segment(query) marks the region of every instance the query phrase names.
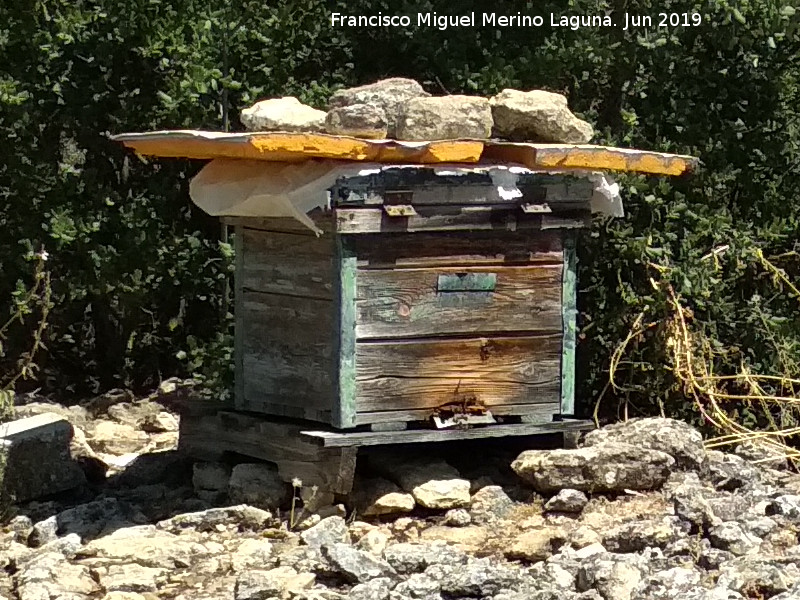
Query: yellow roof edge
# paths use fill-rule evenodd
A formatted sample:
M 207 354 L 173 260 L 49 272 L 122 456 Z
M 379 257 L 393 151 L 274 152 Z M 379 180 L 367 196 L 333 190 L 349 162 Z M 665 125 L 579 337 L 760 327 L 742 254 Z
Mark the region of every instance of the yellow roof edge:
M 351 161 L 421 164 L 458 163 L 474 164 L 482 160 L 520 164 L 532 169 L 580 169 L 637 172 L 659 175 L 681 175 L 694 169 L 700 161 L 695 157 L 631 149 L 590 145 L 518 143 L 489 140 L 438 140 L 419 142 L 392 140 L 371 140 L 318 133 L 265 132 L 229 133 L 185 130 L 117 134 L 110 138 L 134 150 L 137 154 L 149 156 L 200 159 L 226 158 L 294 162 L 317 158 Z

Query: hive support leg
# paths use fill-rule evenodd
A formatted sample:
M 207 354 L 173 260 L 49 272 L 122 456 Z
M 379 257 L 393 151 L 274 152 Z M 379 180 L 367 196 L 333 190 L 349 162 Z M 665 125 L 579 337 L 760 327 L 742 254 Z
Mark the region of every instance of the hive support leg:
M 217 458 L 228 452 L 234 453 L 270 462 L 276 465 L 282 479 L 288 483 L 298 480 L 302 483 L 301 497 L 313 498 L 318 505 L 325 499 L 332 501 L 334 495 L 347 495 L 352 489 L 356 463 L 357 448 L 324 448 L 301 436 L 302 427 L 293 423 L 275 421 L 234 412 L 223 411 L 213 415 L 192 417 L 182 420 L 179 448 L 188 455 L 205 460 Z

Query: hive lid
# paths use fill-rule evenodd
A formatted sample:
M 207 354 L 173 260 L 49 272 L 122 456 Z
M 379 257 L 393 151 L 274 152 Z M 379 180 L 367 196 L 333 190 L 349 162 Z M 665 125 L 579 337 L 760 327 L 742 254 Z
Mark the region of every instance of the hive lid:
M 234 158 L 282 162 L 300 162 L 313 158 L 388 164 L 395 163 L 419 164 L 459 163 L 474 164 L 479 162 L 512 163 L 522 165 L 530 169 L 566 169 L 607 170 L 677 176 L 693 170 L 699 161 L 695 157 L 639 150 L 590 145 L 519 143 L 473 140 L 447 140 L 414 142 L 394 140 L 369 140 L 328 134 L 271 132 L 229 133 L 189 130 L 173 130 L 122 134 L 110 137 L 141 155 L 198 159 Z

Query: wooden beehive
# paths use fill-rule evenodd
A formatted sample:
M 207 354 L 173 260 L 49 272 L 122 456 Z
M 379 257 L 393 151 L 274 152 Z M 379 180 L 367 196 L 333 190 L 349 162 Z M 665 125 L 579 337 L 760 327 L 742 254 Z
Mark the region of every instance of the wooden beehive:
M 593 184 L 571 173 L 526 173 L 516 181 L 522 196 L 504 200 L 488 172 L 464 169 L 441 174 L 423 167 L 389 169 L 339 182 L 332 190 L 331 209 L 311 214 L 323 234 L 319 236 L 293 219 L 231 218 L 236 240 L 236 405 L 237 410 L 316 421 L 344 429 L 370 424 L 374 428 L 430 421 L 435 415 L 490 415 L 495 421 L 542 423 L 573 414 L 575 331 L 575 267 L 574 230 L 588 223 Z

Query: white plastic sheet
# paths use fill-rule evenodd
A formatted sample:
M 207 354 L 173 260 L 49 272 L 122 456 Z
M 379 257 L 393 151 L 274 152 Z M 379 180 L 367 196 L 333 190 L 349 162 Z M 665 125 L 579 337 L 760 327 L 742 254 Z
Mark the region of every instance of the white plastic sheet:
M 352 163 L 332 160 L 311 160 L 299 163 L 270 162 L 254 160 L 217 159 L 208 163 L 190 183 L 190 196 L 195 204 L 210 215 L 248 217 L 293 217 L 319 235 L 320 231 L 307 214 L 317 208 L 329 208 L 330 202 L 329 190 L 339 179 L 379 172 L 384 169 L 411 168 L 433 168 L 436 173 L 451 175 L 473 172 L 486 172 L 490 177 L 500 198 L 509 201 L 523 196 L 517 185 L 520 176 L 534 172 L 524 167 L 499 165 L 442 165 L 432 166 Z M 592 211 L 617 216 L 624 216 L 619 187 L 610 177 L 601 173 L 582 173 L 594 183 L 595 189 L 591 202 Z

